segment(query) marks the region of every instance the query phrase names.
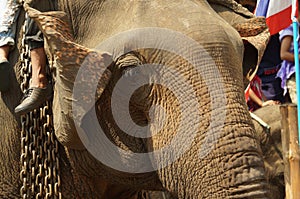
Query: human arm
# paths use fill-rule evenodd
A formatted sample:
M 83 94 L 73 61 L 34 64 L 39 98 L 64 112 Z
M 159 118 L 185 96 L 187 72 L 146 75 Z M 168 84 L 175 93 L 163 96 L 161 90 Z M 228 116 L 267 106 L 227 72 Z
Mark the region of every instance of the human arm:
M 289 35 L 285 36 L 284 36 L 281 41 L 280 56 L 282 60 L 284 60 L 294 62 L 294 55 L 293 53 L 289 51 L 291 45 L 293 41 L 293 37 Z
M 254 92 L 250 87 L 249 90 L 249 98 L 253 101 L 260 106 L 262 106 L 263 102 L 262 101 Z
M 261 107 L 271 105 L 281 104 L 280 103 L 279 101 L 270 100 L 264 101 L 259 98 L 250 87 L 249 92 L 249 98 L 253 101 L 258 105 Z

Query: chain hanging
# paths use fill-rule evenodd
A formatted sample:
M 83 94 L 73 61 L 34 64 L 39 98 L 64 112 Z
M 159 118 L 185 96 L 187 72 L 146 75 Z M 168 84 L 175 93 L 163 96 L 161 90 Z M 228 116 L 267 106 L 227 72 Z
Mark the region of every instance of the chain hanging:
M 20 175 L 20 179 L 22 182 L 22 186 L 20 190 L 21 198 L 26 199 L 38 198 L 61 199 L 62 197 L 60 187 L 60 176 L 58 142 L 54 134 L 52 108 L 52 102 L 47 101 L 40 108 L 21 116 L 21 151 L 20 164 L 21 168 Z M 25 32 L 28 15 L 26 13 L 24 25 L 22 27 L 21 54 L 20 52 L 21 66 L 20 74 L 21 78 L 21 85 L 20 85 L 22 92 L 29 88 L 31 73 L 32 73 L 29 49 L 28 45 L 25 42 Z

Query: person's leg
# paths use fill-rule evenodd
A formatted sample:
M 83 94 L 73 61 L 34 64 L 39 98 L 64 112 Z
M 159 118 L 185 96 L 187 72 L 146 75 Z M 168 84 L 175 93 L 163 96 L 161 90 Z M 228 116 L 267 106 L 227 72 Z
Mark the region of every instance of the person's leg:
M 46 54 L 44 48 L 44 40 L 42 32 L 40 30 L 36 24 L 33 20 L 29 18 L 27 22 L 28 26 L 28 27 L 25 32 L 26 37 L 25 38 L 25 39 L 28 44 L 30 51 L 31 60 L 32 68 L 32 77 L 31 87 L 45 88 L 47 86 L 48 82 L 46 73 L 47 65 L 47 59 Z M 43 12 L 45 11 L 54 10 L 56 9 L 56 3 L 55 5 L 56 0 L 42 0 L 41 2 L 36 4 L 35 8 Z
M 15 44 L 16 24 L 17 26 L 16 22 L 18 18 L 21 6 L 21 5 L 18 0 L 1 0 L 1 4 L 3 5 L 4 10 L 0 10 L 0 48 L 5 51 L 7 52 L 7 47 L 10 46 L 14 46 Z M 1 54 L 0 56 L 7 56 L 5 57 L 0 57 L 0 59 L 3 58 L 8 58 L 8 53 L 4 53 L 6 54 Z
M 25 93 L 22 102 L 15 109 L 15 113 L 18 114 L 24 114 L 35 109 L 40 107 L 44 102 L 50 98 L 51 98 L 53 91 L 52 86 L 49 82 L 47 78 L 46 70 L 47 64 L 47 58 L 43 47 L 38 47 L 40 48 L 35 48 L 30 51 L 32 67 L 32 78 L 31 82 L 30 87 Z
M 31 87 L 36 87 L 43 88 L 47 87 L 48 83 L 47 75 L 46 75 L 47 59 L 44 48 L 42 47 L 40 48 L 36 48 L 31 50 L 30 52 L 31 56 L 32 70 L 32 78 Z
M 48 80 L 46 71 L 47 67 L 47 58 L 45 52 L 44 47 L 38 47 L 30 50 L 32 69 L 32 78 L 31 82 L 30 87 L 25 93 L 22 101 L 20 105 L 18 105 L 15 109 L 15 113 L 20 114 L 24 114 L 37 108 L 44 103 L 47 99 L 51 98 L 53 91 L 52 86 L 49 82 Z
M 1 3 L 3 6 L 4 10 L 0 11 L 1 15 L 0 22 L 0 90 L 1 92 L 6 91 L 9 89 L 10 81 L 10 75 L 11 67 L 8 61 L 9 52 L 12 45 L 13 47 L 15 43 L 16 21 L 17 20 L 20 10 L 20 6 L 21 6 L 17 0 L 2 0 Z
M 5 46 L 1 46 L 0 49 L 0 62 L 5 61 L 9 60 L 8 59 L 9 52 L 10 50 L 10 46 L 8 45 L 3 45 Z
M 47 59 L 46 54 L 44 48 L 44 39 L 42 34 L 38 27 L 32 19 L 28 19 L 28 27 L 26 30 L 25 35 L 26 35 L 25 39 L 28 44 L 30 51 L 31 60 L 32 68 L 32 77 L 31 83 L 29 88 L 24 95 L 23 101 L 15 109 L 15 113 L 20 114 L 24 114 L 37 108 L 48 99 L 51 97 L 53 92 L 52 87 L 47 78 L 46 69 L 47 71 Z M 44 11 L 52 9 L 48 1 L 44 1 L 43 3 L 38 5 L 44 6 L 40 10 Z M 48 2 L 49 4 L 45 3 Z
M 9 90 L 10 84 L 10 71 L 12 70 L 9 61 L 8 63 L 8 58 L 10 47 L 9 45 L 5 45 L 0 47 L 0 92 L 4 92 L 8 90 Z
M 28 19 L 27 24 L 28 22 L 28 27 L 25 33 L 26 37 L 27 38 L 25 38 L 29 46 L 32 66 L 32 78 L 31 87 L 45 88 L 47 86 L 48 82 L 47 75 L 46 76 L 47 63 L 47 59 L 46 54 L 44 48 L 44 40 L 42 32 L 40 31 L 38 27 L 32 19 Z M 36 3 L 36 5 L 33 5 L 35 8 L 43 12 L 53 10 L 57 10 L 57 1 L 55 0 L 43 0 L 39 2 L 41 3 Z

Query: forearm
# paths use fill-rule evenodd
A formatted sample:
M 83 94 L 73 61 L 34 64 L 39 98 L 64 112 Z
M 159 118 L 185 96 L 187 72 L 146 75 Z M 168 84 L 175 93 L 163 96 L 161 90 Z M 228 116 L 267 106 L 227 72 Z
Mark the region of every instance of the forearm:
M 249 95 L 250 99 L 260 106 L 262 106 L 263 102 L 258 96 L 257 98 L 257 96 L 253 91 L 251 88 L 249 91 Z
M 294 62 L 294 54 L 290 52 L 282 52 L 281 55 L 280 54 L 282 60 L 286 60 L 292 62 Z M 299 54 L 298 56 L 300 57 Z

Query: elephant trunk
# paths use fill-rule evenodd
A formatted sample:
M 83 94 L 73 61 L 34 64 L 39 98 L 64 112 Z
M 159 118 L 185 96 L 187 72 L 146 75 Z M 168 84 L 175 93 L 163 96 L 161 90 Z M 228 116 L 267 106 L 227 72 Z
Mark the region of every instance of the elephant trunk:
M 202 136 L 196 136 L 194 142 L 188 151 L 183 156 L 168 167 L 158 172 L 161 180 L 165 182 L 164 186 L 175 195 L 177 195 L 181 198 L 268 198 L 269 194 L 266 180 L 265 171 L 259 144 L 256 139 L 251 123 L 240 123 L 236 125 L 237 121 L 226 121 L 221 132 L 213 132 L 212 137 L 206 143 Z M 170 158 L 171 154 L 167 154 L 157 161 L 162 163 Z M 158 137 L 155 141 L 155 146 L 161 146 L 154 149 L 161 148 L 164 144 L 160 142 Z M 228 117 L 242 117 L 239 115 L 228 114 Z M 201 156 L 206 149 L 209 149 L 205 157 Z M 193 197 L 195 193 L 201 193 L 197 197 Z M 187 125 L 186 128 L 188 132 L 191 128 Z M 190 133 L 186 133 L 186 137 L 190 137 Z M 173 168 L 175 172 L 167 172 Z M 201 142 L 202 149 L 198 149 Z M 171 183 L 165 179 L 172 179 Z M 177 145 L 177 149 L 183 146 Z M 249 115 L 244 112 L 245 117 Z M 219 139 L 214 141 L 214 137 Z M 229 113 L 232 110 L 228 109 Z
M 176 57 L 169 53 L 164 53 L 164 65 L 170 68 L 154 74 L 161 74 L 159 84 L 143 85 L 138 92 L 131 96 L 131 110 L 140 110 L 146 118 L 142 120 L 140 115 L 136 116 L 135 123 L 147 124 L 139 122 L 147 120 L 152 138 L 147 141 L 147 151 L 162 152 L 154 155 L 151 163 L 154 168 L 158 168 L 157 173 L 164 186 L 172 193 L 180 198 L 268 198 L 268 193 L 263 160 L 259 142 L 257 141 L 253 125 L 244 100 L 241 70 L 240 75 L 232 76 L 237 73 L 237 69 L 226 64 L 226 68 L 222 68 L 222 63 L 215 69 L 213 65 L 205 66 L 205 75 L 201 75 L 201 70 L 197 66 L 202 66 L 201 62 L 195 67 L 181 59 L 174 61 Z M 154 76 L 146 76 L 142 79 L 148 79 L 150 83 Z M 141 52 L 145 58 L 149 54 L 156 54 L 149 52 Z M 118 96 L 118 100 L 122 101 L 122 96 Z M 140 74 L 150 74 L 141 71 Z M 221 70 L 221 76 L 216 75 Z M 134 78 L 135 74 L 128 74 Z M 148 63 L 152 61 L 145 59 Z M 207 65 L 209 60 L 205 60 Z M 176 74 L 175 70 L 180 71 Z M 220 49 L 221 53 L 225 52 Z

